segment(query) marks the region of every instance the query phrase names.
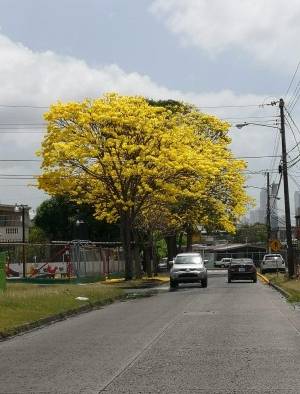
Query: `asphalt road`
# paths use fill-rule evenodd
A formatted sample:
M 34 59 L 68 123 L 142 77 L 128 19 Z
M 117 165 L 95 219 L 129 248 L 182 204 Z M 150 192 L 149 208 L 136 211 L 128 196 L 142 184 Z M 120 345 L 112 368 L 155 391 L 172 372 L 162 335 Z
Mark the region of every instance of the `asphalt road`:
M 143 393 L 300 393 L 300 311 L 292 309 L 276 291 L 260 283 L 238 282 L 227 284 L 224 274 L 219 274 L 209 278 L 208 288 L 189 285 L 172 292 L 165 287 L 158 295 L 152 297 L 116 303 L 97 311 L 90 312 L 14 338 L 0 344 L 0 393 Z

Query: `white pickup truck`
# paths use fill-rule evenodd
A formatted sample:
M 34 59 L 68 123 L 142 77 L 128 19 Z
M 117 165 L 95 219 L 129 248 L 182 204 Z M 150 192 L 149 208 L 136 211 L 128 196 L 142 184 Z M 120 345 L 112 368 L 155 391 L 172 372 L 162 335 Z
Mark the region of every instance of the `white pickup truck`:
M 223 258 L 219 261 L 216 261 L 214 264 L 215 267 L 226 268 L 228 268 L 232 260 L 232 258 Z

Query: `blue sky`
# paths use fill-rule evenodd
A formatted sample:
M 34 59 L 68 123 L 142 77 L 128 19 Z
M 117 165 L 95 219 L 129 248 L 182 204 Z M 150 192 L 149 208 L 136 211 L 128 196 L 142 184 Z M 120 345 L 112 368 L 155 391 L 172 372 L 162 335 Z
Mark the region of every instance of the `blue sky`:
M 271 124 L 278 112 L 274 107 L 258 107 L 261 103 L 267 103 L 284 95 L 300 57 L 299 27 L 300 5 L 297 0 L 289 0 L 283 11 L 280 0 L 226 0 L 226 8 L 222 0 L 30 0 L 0 0 L 0 104 L 29 104 L 35 106 L 46 106 L 57 100 L 79 100 L 85 97 L 96 97 L 107 91 L 118 91 L 125 94 L 140 94 L 156 98 L 173 98 L 192 102 L 204 110 L 235 123 L 254 120 Z M 34 133 L 42 122 L 43 109 L 14 108 L 0 107 L 2 123 L 18 123 L 21 134 L 13 133 L 2 134 L 0 153 L 3 158 L 20 158 L 35 159 L 34 153 L 40 145 L 42 134 Z M 242 132 L 233 127 L 231 133 L 233 150 L 237 156 L 271 155 L 276 153 L 276 131 L 254 126 Z M 45 198 L 44 194 L 26 186 L 24 180 L 0 179 L 1 203 L 23 202 L 35 207 Z M 10 163 L 2 162 L 2 172 L 8 179 L 10 174 L 38 174 L 38 162 Z M 262 159 L 249 159 L 249 170 L 276 169 L 278 163 L 270 158 Z M 266 183 L 263 175 L 254 175 L 247 183 L 261 187 Z M 295 165 L 291 188 L 293 192 L 296 187 L 298 173 Z M 288 137 L 288 146 L 292 148 L 296 144 L 290 131 Z M 297 74 L 290 90 L 292 95 L 300 77 Z M 298 124 L 297 105 L 292 114 L 294 121 Z M 259 189 L 248 189 L 252 196 L 258 197 Z M 29 128 L 28 123 L 35 123 L 35 129 Z M 257 107 L 239 107 L 245 105 L 257 105 Z

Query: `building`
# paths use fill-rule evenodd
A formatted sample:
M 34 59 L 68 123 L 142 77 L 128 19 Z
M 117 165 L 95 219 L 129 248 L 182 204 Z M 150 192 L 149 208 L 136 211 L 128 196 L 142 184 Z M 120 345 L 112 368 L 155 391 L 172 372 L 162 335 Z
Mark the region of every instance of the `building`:
M 23 229 L 24 231 L 24 241 L 28 241 L 30 220 L 29 213 L 30 207 L 26 205 L 10 205 L 0 204 L 0 242 L 4 243 L 7 242 L 23 242 Z M 23 216 L 24 218 L 24 224 L 23 221 Z
M 267 205 L 267 190 L 268 189 L 264 188 L 262 190 L 261 188 L 260 195 L 260 209 L 263 209 L 266 213 Z
M 295 216 L 300 216 L 300 191 L 295 191 L 294 196 L 294 200 L 295 206 L 294 204 L 295 210 Z
M 203 258 L 211 262 L 218 261 L 222 259 L 227 257 L 234 258 L 252 258 L 256 265 L 259 265 L 263 257 L 266 252 L 266 248 L 264 246 L 254 245 L 246 243 L 242 244 L 238 243 L 226 243 L 228 244 L 209 245 L 202 245 L 196 244 L 192 245 L 192 249 L 194 252 L 198 252 L 202 254 Z
M 265 224 L 266 222 L 266 209 L 258 208 L 259 209 L 251 210 L 250 213 L 250 221 L 249 219 L 250 224 L 260 223 Z

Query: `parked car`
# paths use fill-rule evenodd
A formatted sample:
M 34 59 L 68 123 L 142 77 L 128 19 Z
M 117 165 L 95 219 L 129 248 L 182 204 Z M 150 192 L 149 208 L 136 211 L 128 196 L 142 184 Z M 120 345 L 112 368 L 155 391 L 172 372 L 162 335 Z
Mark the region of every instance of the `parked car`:
M 174 288 L 178 287 L 179 283 L 194 283 L 201 282 L 202 287 L 207 287 L 207 270 L 202 259 L 201 254 L 197 253 L 180 253 L 175 257 L 174 262 L 171 268 L 170 273 L 170 287 Z
M 228 283 L 231 283 L 232 280 L 240 279 L 245 280 L 245 279 L 252 280 L 255 284 L 257 281 L 257 272 L 256 267 L 252 259 L 245 258 L 241 258 L 239 259 L 232 259 L 232 260 L 228 268 Z
M 266 254 L 263 258 L 260 269 L 261 269 L 261 273 L 263 274 L 267 272 L 277 271 L 285 272 L 286 270 L 285 262 L 283 258 L 280 254 Z
M 169 268 L 168 263 L 168 258 L 162 258 L 158 264 L 158 271 L 160 272 L 164 272 L 168 271 Z
M 219 261 L 214 262 L 214 266 L 217 267 L 224 268 L 228 268 L 232 260 L 232 258 L 223 258 Z

